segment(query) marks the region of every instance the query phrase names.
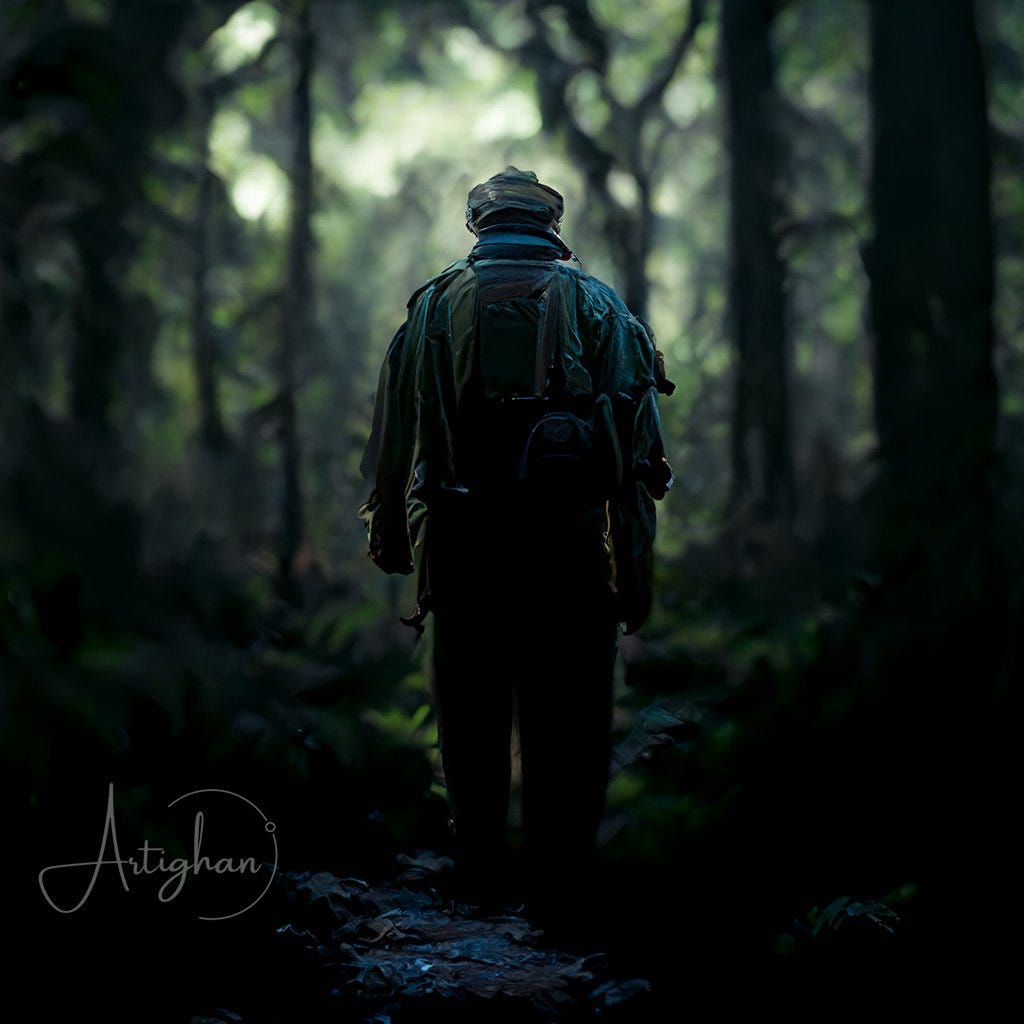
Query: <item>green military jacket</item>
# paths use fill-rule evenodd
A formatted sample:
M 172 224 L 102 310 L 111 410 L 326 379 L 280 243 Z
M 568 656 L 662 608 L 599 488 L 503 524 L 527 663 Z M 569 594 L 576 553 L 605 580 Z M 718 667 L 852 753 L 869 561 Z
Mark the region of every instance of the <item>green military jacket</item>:
M 630 419 L 622 482 L 608 503 L 609 537 L 620 618 L 629 633 L 639 627 L 650 611 L 652 554 L 656 523 L 654 504 L 672 484 L 672 474 L 664 455 L 656 396 L 673 391 L 648 324 L 632 314 L 610 287 L 564 260 L 568 252 L 550 240 L 506 231 L 484 235 L 468 258 L 456 261 L 412 295 L 407 317 L 390 344 L 380 372 L 372 432 L 362 463 L 363 475 L 374 482 L 371 495 L 358 511 L 368 527 L 369 555 L 384 572 L 408 574 L 414 570 L 413 549 L 425 516 L 429 516 L 430 496 L 438 487 L 457 487 L 454 434 L 460 399 L 472 383 L 476 355 L 479 276 L 486 268 L 515 270 L 526 259 L 534 261 L 537 278 L 547 290 L 565 392 L 575 396 L 614 395 Z M 422 574 L 419 611 L 411 621 L 418 626 L 429 607 Z

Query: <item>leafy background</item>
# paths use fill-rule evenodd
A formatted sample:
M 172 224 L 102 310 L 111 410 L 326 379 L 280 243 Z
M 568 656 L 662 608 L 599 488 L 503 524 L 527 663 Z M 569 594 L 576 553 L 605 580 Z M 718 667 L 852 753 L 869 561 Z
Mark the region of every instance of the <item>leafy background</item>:
M 0 743 L 12 907 L 28 916 L 22 953 L 55 978 L 32 997 L 178 1019 L 225 996 L 254 1019 L 314 1019 L 317 1009 L 261 940 L 272 914 L 198 932 L 183 911 L 122 899 L 115 885 L 80 914 L 59 918 L 41 903 L 33 878 L 55 849 L 92 849 L 111 780 L 124 834 L 155 836 L 166 801 L 198 785 L 238 788 L 276 819 L 285 866 L 387 879 L 399 852 L 447 849 L 449 839 L 426 669 L 430 650 L 396 622 L 412 606 L 412 583 L 375 572 L 355 510 L 368 491 L 358 472 L 381 358 L 414 287 L 465 252 L 464 194 L 507 163 L 533 169 L 565 195 L 564 235 L 588 271 L 609 282 L 651 321 L 678 390 L 661 408 L 676 485 L 659 509 L 657 609 L 640 636 L 625 639 L 617 672 L 617 763 L 601 838 L 607 937 L 620 972 L 652 978 L 658 1013 L 683 1009 L 700 1019 L 752 1019 L 768 1009 L 814 1020 L 951 998 L 935 979 L 950 962 L 976 1009 L 1004 975 L 995 922 L 1010 885 L 1010 704 L 1020 672 L 1024 426 L 1023 10 L 1014 1 L 658 0 L 451 0 L 4 0 L 0 7 L 0 554 Z

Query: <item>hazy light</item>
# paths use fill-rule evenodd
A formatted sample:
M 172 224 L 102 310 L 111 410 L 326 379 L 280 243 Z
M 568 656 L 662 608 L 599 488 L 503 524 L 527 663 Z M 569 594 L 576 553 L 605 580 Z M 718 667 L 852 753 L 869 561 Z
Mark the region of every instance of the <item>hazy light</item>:
M 237 110 L 225 109 L 217 113 L 213 120 L 210 131 L 209 142 L 211 164 L 215 172 L 222 177 L 229 177 L 233 168 L 244 159 L 244 154 L 249 152 L 251 129 L 247 117 Z
M 666 111 L 675 123 L 682 126 L 689 125 L 698 115 L 711 106 L 714 100 L 714 90 L 712 84 L 702 76 L 688 75 L 672 82 L 664 94 L 663 103 Z
M 504 62 L 500 56 L 482 43 L 479 37 L 470 29 L 463 27 L 456 27 L 448 32 L 445 43 L 446 54 L 460 69 L 469 78 L 476 81 L 488 83 L 496 82 L 501 76 Z
M 607 178 L 607 185 L 610 193 L 617 202 L 627 209 L 635 208 L 640 200 L 638 184 L 634 176 L 623 171 L 615 169 L 609 172 Z
M 541 128 L 541 118 L 535 102 L 521 90 L 502 94 L 494 99 L 488 109 L 476 118 L 472 131 L 476 139 L 482 142 L 488 142 L 501 138 L 510 138 L 523 139 L 533 137 Z
M 239 10 L 220 28 L 212 34 L 207 44 L 211 50 L 217 69 L 227 74 L 255 57 L 267 42 L 277 31 L 279 18 L 276 10 L 263 0 L 254 0 Z
M 256 220 L 265 217 L 274 228 L 283 226 L 287 217 L 289 189 L 287 175 L 272 159 L 251 149 L 251 126 L 248 118 L 239 111 L 227 109 L 219 112 L 212 122 L 209 141 L 211 169 L 226 183 L 232 203 L 239 215 L 248 220 Z
M 317 118 L 315 136 L 317 163 L 342 186 L 364 190 L 378 197 L 394 196 L 402 185 L 406 169 L 421 157 L 449 157 L 456 152 L 466 164 L 502 139 L 529 139 L 541 129 L 541 116 L 531 95 L 515 87 L 489 96 L 474 91 L 456 97 L 412 83 L 388 83 L 366 88 L 359 102 L 359 120 L 366 126 L 354 135 L 344 132 L 328 114 Z
M 230 191 L 232 202 L 239 214 L 247 219 L 256 220 L 265 217 L 272 225 L 279 227 L 283 225 L 287 216 L 288 204 L 288 178 L 273 160 L 261 155 L 253 155 L 245 164 L 233 182 Z

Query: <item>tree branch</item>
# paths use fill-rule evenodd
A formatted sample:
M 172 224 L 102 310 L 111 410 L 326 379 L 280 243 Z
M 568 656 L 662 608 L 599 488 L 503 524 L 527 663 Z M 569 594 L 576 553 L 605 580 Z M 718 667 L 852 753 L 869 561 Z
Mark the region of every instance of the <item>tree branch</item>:
M 641 124 L 651 111 L 660 101 L 682 61 L 688 53 L 704 16 L 704 0 L 691 0 L 687 24 L 660 68 L 655 74 L 644 93 L 631 109 L 632 113 Z

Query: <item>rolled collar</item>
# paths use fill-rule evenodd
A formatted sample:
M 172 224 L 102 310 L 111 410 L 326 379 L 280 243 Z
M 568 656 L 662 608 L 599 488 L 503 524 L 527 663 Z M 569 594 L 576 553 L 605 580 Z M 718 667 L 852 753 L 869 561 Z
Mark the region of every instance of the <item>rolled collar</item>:
M 557 234 L 547 229 L 528 224 L 501 224 L 481 229 L 476 243 L 470 253 L 470 259 L 510 259 L 565 260 L 571 259 L 571 252 Z

